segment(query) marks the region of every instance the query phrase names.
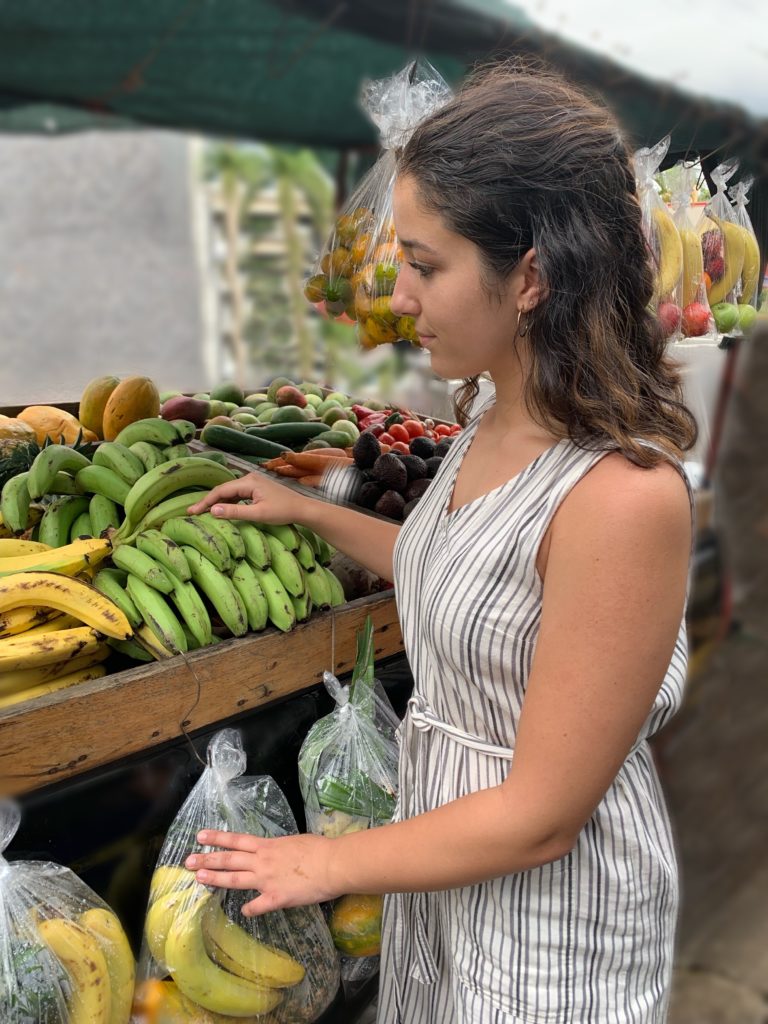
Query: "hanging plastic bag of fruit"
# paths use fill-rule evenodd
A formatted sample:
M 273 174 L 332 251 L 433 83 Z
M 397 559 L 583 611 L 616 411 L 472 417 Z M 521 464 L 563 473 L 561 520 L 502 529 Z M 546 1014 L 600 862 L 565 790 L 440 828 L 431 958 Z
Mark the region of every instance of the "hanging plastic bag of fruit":
M 405 144 L 417 125 L 447 102 L 452 92 L 437 71 L 425 60 L 413 62 L 391 78 L 367 82 L 362 89 L 361 105 L 379 130 L 383 153 L 359 185 L 339 216 L 314 273 L 305 286 L 306 298 L 325 314 L 357 325 L 359 341 L 364 350 L 403 339 L 418 344 L 412 317 L 399 317 L 391 311 L 390 298 L 394 290 L 400 259 L 392 219 L 392 199 L 396 170 L 396 154 Z
M 760 247 L 747 208 L 749 192 L 754 181 L 752 176 L 729 188 L 729 194 L 733 200 L 733 210 L 736 223 L 744 236 L 744 257 L 739 288 L 738 303 L 739 326 L 744 333 L 751 327 L 757 316 L 758 303 L 761 279 Z
M 670 136 L 666 136 L 652 148 L 641 148 L 634 153 L 634 161 L 638 198 L 642 212 L 642 223 L 647 243 L 653 258 L 656 273 L 653 305 L 664 328 L 666 337 L 670 340 L 680 336 L 680 297 L 679 293 L 683 266 L 682 243 L 673 219 L 658 191 L 654 179 L 670 146 Z
M 678 319 L 684 339 L 697 342 L 708 336 L 715 343 L 715 328 L 708 301 L 701 240 L 706 221 L 703 206 L 693 206 L 693 197 L 696 187 L 698 171 L 697 166 L 678 162 L 673 171 L 672 205 L 674 211 L 673 218 L 682 242 L 683 268 L 680 295 L 681 310 L 678 306 L 667 313 L 662 305 L 659 309 L 659 318 Z
M 200 829 L 245 833 L 271 838 L 298 832 L 287 801 L 275 781 L 267 776 L 245 777 L 246 757 L 238 731 L 227 729 L 215 734 L 207 749 L 208 764 L 171 825 L 153 873 L 144 930 L 133 1019 L 136 1024 L 158 1024 L 166 1019 L 211 1024 L 222 1019 L 277 1024 L 309 1024 L 323 1013 L 338 991 L 339 973 L 333 943 L 321 909 L 318 905 L 274 911 L 257 917 L 244 918 L 240 909 L 259 894 L 249 890 L 210 889 L 197 882 L 194 874 L 183 866 L 189 854 L 210 851 L 196 842 Z
M 740 294 L 742 273 L 745 255 L 745 237 L 726 194 L 727 183 L 738 170 L 738 160 L 734 159 L 715 167 L 711 177 L 716 190 L 706 207 L 708 222 L 707 230 L 701 235 L 704 269 L 709 279 L 708 288 L 708 299 L 717 330 L 721 334 L 736 338 L 743 333 L 739 323 L 738 301 Z
M 302 746 L 299 757 L 299 781 L 304 802 L 308 830 L 319 835 L 334 837 L 383 825 L 391 821 L 395 811 L 397 787 L 397 744 L 395 733 L 399 723 L 384 690 L 374 677 L 372 624 L 370 618 L 358 636 L 357 655 L 351 685 L 343 687 L 330 672 L 324 673 L 324 684 L 336 703 L 335 709 L 311 728 Z M 341 975 L 347 996 L 377 971 L 381 939 L 382 898 L 377 895 L 346 895 L 337 900 L 332 908 L 330 921 L 331 933 L 341 956 Z
M 135 965 L 133 954 L 120 922 L 107 905 L 69 869 L 47 861 L 7 861 L 3 855 L 21 823 L 19 808 L 11 801 L 0 801 L 0 1020 L 5 1024 L 79 1024 L 84 1021 L 102 1024 L 129 1024 L 134 986 Z

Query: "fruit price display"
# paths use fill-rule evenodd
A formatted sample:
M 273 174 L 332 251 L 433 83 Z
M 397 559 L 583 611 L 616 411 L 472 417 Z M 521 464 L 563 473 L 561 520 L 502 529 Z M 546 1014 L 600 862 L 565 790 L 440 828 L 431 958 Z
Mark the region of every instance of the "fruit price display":
M 207 766 L 174 820 L 164 842 L 152 880 L 137 976 L 135 1020 L 141 1024 L 159 1024 L 163 1021 L 215 1024 L 237 1021 L 267 1024 L 309 1024 L 320 1016 L 334 998 L 339 985 L 339 967 L 333 943 L 321 909 L 316 905 L 271 912 L 257 917 L 244 918 L 240 908 L 258 895 L 252 891 L 206 889 L 182 866 L 191 853 L 202 852 L 196 837 L 202 828 L 251 833 L 265 838 L 296 834 L 297 826 L 285 797 L 271 777 L 244 777 L 246 758 L 239 733 L 230 729 L 216 733 L 208 747 Z
M 71 871 L 60 865 L 45 862 L 4 860 L 3 851 L 18 829 L 20 815 L 14 804 L 0 801 L 0 904 L 3 908 L 3 927 L 0 931 L 0 1019 L 5 1024 L 128 1024 L 131 1016 L 135 977 L 134 957 L 122 925 L 110 908 Z

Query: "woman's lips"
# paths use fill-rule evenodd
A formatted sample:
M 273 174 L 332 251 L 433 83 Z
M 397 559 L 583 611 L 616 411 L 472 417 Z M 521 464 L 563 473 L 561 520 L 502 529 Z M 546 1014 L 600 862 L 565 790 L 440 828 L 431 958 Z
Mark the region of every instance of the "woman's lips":
M 428 348 L 436 341 L 436 336 L 432 335 L 418 334 L 419 340 L 423 347 Z

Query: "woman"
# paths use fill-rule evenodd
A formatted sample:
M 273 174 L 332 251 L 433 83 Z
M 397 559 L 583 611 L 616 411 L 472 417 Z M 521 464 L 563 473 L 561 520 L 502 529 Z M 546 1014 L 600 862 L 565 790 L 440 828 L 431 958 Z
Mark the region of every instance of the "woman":
M 267 841 L 218 833 L 201 834 L 201 842 L 226 849 L 188 860 L 201 882 L 260 890 L 249 913 L 325 899 L 348 892 L 389 894 L 385 905 L 379 1022 L 533 1024 L 662 1022 L 666 1015 L 678 895 L 675 855 L 666 812 L 647 742 L 680 705 L 686 667 L 684 608 L 691 537 L 690 497 L 679 458 L 696 436 L 651 310 L 652 277 L 628 153 L 608 112 L 555 76 L 506 66 L 482 76 L 418 129 L 400 156 L 393 217 L 405 259 L 392 300 L 393 310 L 411 316 L 437 375 L 469 381 L 460 402 L 465 409 L 481 372 L 490 371 L 496 391 L 452 446 L 427 494 L 401 528 L 301 496 L 257 474 L 217 488 L 189 511 L 278 523 L 302 522 L 368 568 L 393 582 L 416 691 L 401 731 L 399 819 L 390 826 L 337 839 L 306 836 Z

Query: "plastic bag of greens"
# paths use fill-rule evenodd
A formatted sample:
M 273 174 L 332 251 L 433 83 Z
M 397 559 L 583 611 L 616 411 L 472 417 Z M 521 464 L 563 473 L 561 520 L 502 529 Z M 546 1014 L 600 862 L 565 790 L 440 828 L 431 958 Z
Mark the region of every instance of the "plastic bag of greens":
M 743 332 L 748 330 L 756 318 L 761 277 L 760 247 L 749 214 L 746 208 L 749 201 L 748 194 L 755 178 L 750 177 L 729 188 L 729 193 L 733 199 L 733 210 L 736 223 L 743 233 L 744 239 L 744 258 L 740 283 L 740 292 L 738 299 L 739 325 Z
M 351 686 L 342 686 L 331 673 L 324 673 L 324 683 L 336 703 L 335 709 L 311 728 L 302 746 L 299 757 L 299 780 L 305 807 L 308 830 L 316 834 L 335 837 L 385 824 L 391 821 L 395 810 L 397 787 L 397 742 L 395 736 L 398 720 L 381 685 L 373 677 L 373 628 L 369 617 L 359 636 L 357 656 Z M 378 968 L 378 954 L 380 950 L 382 898 L 376 895 L 346 895 L 337 900 L 331 910 L 330 929 L 341 956 L 341 978 L 348 996 Z
M 708 299 L 717 330 L 730 336 L 741 336 L 738 305 L 745 254 L 745 234 L 736 220 L 736 215 L 726 195 L 726 185 L 738 168 L 738 161 L 734 159 L 718 166 L 712 173 L 712 180 L 717 189 L 707 206 L 706 213 L 712 226 L 702 236 L 704 271 L 709 275 Z
M 656 271 L 653 303 L 668 340 L 679 336 L 681 319 L 680 293 L 683 265 L 682 243 L 675 223 L 660 195 L 654 178 L 670 146 L 670 135 L 651 148 L 643 148 L 635 152 L 634 161 L 638 199 L 641 207 L 643 229 Z
M 190 854 L 211 851 L 196 842 L 200 829 L 240 832 L 271 838 L 298 832 L 289 805 L 275 781 L 267 776 L 245 777 L 246 759 L 239 732 L 227 728 L 214 736 L 208 747 L 208 765 L 179 811 L 167 835 L 152 878 L 139 965 L 134 1021 L 138 1024 L 158 1024 L 165 1020 L 189 1020 L 201 1024 L 230 1020 L 245 1020 L 267 1024 L 308 1024 L 318 1018 L 335 997 L 339 982 L 339 970 L 331 937 L 320 906 L 289 908 L 246 919 L 241 913 L 242 906 L 259 895 L 253 891 L 213 889 L 201 885 L 183 865 Z
M 4 800 L 0 804 L 0 1022 L 8 1024 L 129 1024 L 135 972 L 134 956 L 119 920 L 106 904 L 68 868 L 49 862 L 5 860 L 3 853 L 18 829 L 21 815 L 16 805 Z
M 451 96 L 450 89 L 438 73 L 428 62 L 419 60 L 410 64 L 392 78 L 365 82 L 361 98 L 362 107 L 378 129 L 383 153 L 359 185 L 338 218 L 313 275 L 306 283 L 305 296 L 324 314 L 358 324 L 358 338 L 364 350 L 402 339 L 418 344 L 412 317 L 397 317 L 391 310 L 390 299 L 395 286 L 400 260 L 392 219 L 392 198 L 396 172 L 396 151 L 403 147 L 418 124 L 444 104 Z
M 697 167 L 682 162 L 676 165 L 672 195 L 672 204 L 674 211 L 674 221 L 681 239 L 683 258 L 683 268 L 680 292 L 681 309 L 668 314 L 671 321 L 678 314 L 682 337 L 696 340 L 708 335 L 714 343 L 715 328 L 707 297 L 701 237 L 706 229 L 707 220 L 702 207 L 693 206 L 692 196 L 696 187 Z M 664 317 L 664 309 L 659 307 L 659 317 Z

